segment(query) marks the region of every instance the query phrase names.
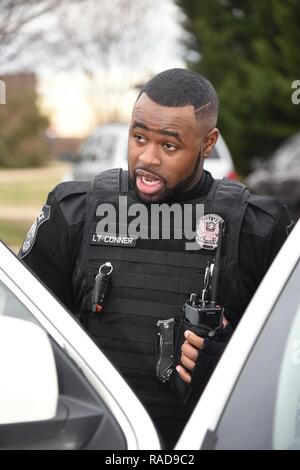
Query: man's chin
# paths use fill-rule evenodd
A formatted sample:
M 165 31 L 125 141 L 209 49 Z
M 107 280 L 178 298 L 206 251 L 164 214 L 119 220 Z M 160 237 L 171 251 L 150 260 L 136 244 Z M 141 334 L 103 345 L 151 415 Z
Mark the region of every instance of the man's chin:
M 147 203 L 158 203 L 166 201 L 166 196 L 164 193 L 146 194 L 142 193 L 136 188 L 135 187 L 135 191 L 139 198 L 140 199 L 144 202 Z

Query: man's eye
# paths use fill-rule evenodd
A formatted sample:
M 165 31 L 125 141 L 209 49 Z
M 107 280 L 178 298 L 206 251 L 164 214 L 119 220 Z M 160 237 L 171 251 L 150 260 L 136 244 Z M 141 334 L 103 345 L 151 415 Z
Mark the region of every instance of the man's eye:
M 135 133 L 134 138 L 135 140 L 140 143 L 144 143 L 146 141 L 144 137 L 142 135 L 136 134 Z
M 174 151 L 178 148 L 173 144 L 169 143 L 165 143 L 167 144 L 164 144 L 164 146 L 166 149 L 166 150 L 170 151 Z

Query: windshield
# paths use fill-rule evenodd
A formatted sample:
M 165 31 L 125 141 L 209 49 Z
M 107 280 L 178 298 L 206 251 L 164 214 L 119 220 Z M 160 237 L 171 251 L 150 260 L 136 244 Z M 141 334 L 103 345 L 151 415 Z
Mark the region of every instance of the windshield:
M 80 150 L 80 160 L 84 160 L 95 161 L 93 160 L 109 161 L 112 157 L 114 155 L 117 142 L 117 137 L 113 135 L 107 134 L 102 134 L 104 135 L 92 136 L 85 141 Z

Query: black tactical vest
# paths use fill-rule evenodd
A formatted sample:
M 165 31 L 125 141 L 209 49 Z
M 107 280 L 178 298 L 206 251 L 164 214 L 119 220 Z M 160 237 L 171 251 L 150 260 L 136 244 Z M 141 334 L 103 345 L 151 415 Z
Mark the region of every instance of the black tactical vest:
M 155 422 L 161 423 L 164 419 L 170 423 L 186 422 L 186 411 L 170 390 L 168 383 L 164 384 L 157 379 L 155 371 L 156 322 L 161 320 L 179 316 L 181 307 L 192 292 L 201 292 L 205 268 L 214 255 L 208 250 L 186 251 L 184 240 L 170 239 L 147 240 L 137 239 L 135 245 L 100 245 L 95 240 L 96 226 L 99 219 L 96 214 L 98 205 L 106 203 L 113 204 L 117 207 L 120 195 L 127 196 L 129 205 L 139 202 L 132 190 L 128 189 L 127 172 L 120 170 L 110 170 L 95 177 L 88 194 L 87 211 L 82 245 L 74 273 L 74 288 L 79 307 L 81 319 L 89 332 L 102 350 L 119 370 L 145 406 Z M 219 301 L 226 307 L 227 296 L 235 294 L 240 301 L 242 315 L 243 311 L 243 288 L 241 284 L 238 266 L 238 253 L 240 230 L 247 204 L 248 191 L 242 184 L 226 179 L 214 182 L 207 196 L 184 202 L 195 205 L 203 203 L 205 214 L 211 213 L 220 215 L 225 221 L 224 253 L 222 267 L 222 280 L 227 279 L 230 283 L 222 282 Z M 95 279 L 100 266 L 108 260 L 112 263 L 114 270 L 112 276 L 113 287 L 108 301 L 102 313 L 91 313 L 91 297 Z

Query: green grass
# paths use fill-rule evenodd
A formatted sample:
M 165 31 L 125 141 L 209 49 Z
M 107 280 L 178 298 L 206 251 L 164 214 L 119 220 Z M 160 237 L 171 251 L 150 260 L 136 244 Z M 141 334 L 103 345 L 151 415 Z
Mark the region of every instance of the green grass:
M 5 242 L 8 246 L 13 247 L 20 247 L 23 242 L 28 231 L 32 223 L 33 222 L 22 222 L 7 220 L 0 219 L 0 239 Z
M 64 175 L 70 171 L 70 166 L 59 162 L 55 162 L 44 168 L 12 170 L 12 169 L 0 170 L 0 212 L 3 210 L 0 216 L 0 238 L 13 249 L 16 251 L 21 245 L 40 208 L 45 204 L 48 192 L 61 182 Z M 6 216 L 7 213 L 14 214 L 14 209 L 18 209 L 14 218 Z M 23 214 L 22 220 L 18 220 L 20 217 L 20 208 Z M 36 215 L 32 216 L 36 209 Z M 27 217 L 26 210 L 29 209 Z
M 46 181 L 20 182 L 13 183 L 11 182 L 1 182 L 0 189 L 0 204 L 8 206 L 18 206 L 22 205 L 27 206 L 41 206 L 45 203 L 47 196 L 49 192 L 57 183 L 57 179 L 50 178 L 52 179 L 46 179 Z

